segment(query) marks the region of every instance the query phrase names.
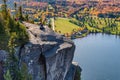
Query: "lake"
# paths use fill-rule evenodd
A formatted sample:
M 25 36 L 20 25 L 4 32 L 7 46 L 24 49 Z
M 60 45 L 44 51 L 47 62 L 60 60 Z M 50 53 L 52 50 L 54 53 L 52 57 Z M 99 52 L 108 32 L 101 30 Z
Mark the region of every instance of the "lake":
M 86 37 L 78 39 L 73 40 L 76 46 L 75 54 L 74 57 L 74 61 L 78 62 L 82 69 L 82 74 L 81 79 L 84 80 L 120 80 L 120 38 L 119 36 L 103 34 L 91 34 Z

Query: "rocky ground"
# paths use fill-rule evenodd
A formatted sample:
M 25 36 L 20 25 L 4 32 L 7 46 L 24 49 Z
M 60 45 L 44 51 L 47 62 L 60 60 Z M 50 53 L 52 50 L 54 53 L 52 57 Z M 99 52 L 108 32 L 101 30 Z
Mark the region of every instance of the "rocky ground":
M 28 73 L 32 75 L 33 80 L 80 80 L 80 75 L 81 69 L 77 63 L 72 63 L 72 62 L 74 55 L 75 46 L 73 42 L 70 40 L 58 34 L 53 32 L 51 29 L 46 26 L 45 25 L 43 30 L 40 30 L 40 27 L 37 25 L 24 22 L 22 23 L 26 26 L 28 34 L 29 34 L 29 42 L 26 44 L 20 47 L 17 47 L 16 50 L 16 55 L 18 55 L 20 59 L 22 66 L 22 63 L 25 63 L 27 67 L 28 71 Z M 1 79 L 2 71 L 2 64 L 0 64 L 0 77 Z M 0 57 L 0 62 L 4 62 L 3 58 Z M 2 50 L 1 52 L 0 50 L 0 55 L 3 54 Z

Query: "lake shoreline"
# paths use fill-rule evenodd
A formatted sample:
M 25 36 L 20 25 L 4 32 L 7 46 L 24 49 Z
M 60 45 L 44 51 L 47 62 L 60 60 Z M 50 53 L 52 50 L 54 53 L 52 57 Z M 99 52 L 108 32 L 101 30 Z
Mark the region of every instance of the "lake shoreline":
M 78 37 L 70 38 L 73 40 L 78 38 L 82 38 L 86 37 L 90 34 L 101 34 L 105 35 L 103 34 L 112 35 L 119 36 L 120 38 L 120 35 L 116 34 L 111 34 L 100 32 L 95 33 L 87 32 L 87 33 L 80 35 L 74 35 Z
M 87 37 L 82 38 L 78 38 L 73 40 L 76 46 L 75 54 L 74 59 L 74 61 L 76 61 L 81 65 L 82 71 L 82 79 L 80 80 L 108 80 L 106 79 L 113 80 L 120 80 L 120 77 L 117 75 L 120 75 L 119 66 L 120 66 L 119 59 L 120 55 L 119 53 L 120 49 L 119 51 L 120 43 L 120 37 L 115 35 L 111 35 L 99 33 L 95 34 L 88 34 Z

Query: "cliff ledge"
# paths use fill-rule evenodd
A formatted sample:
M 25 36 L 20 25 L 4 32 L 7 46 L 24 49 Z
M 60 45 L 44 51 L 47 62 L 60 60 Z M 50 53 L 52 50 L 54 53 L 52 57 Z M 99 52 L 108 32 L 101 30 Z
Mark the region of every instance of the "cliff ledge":
M 81 74 L 78 74 L 78 71 L 81 72 L 81 70 L 79 66 L 75 63 L 72 63 L 72 62 L 74 55 L 75 46 L 73 42 L 70 40 L 58 34 L 53 32 L 51 29 L 46 26 L 44 26 L 45 28 L 44 30 L 40 30 L 38 25 L 31 24 L 29 23 L 23 22 L 26 27 L 30 38 L 28 43 L 20 47 L 17 47 L 16 50 L 16 55 L 19 57 L 20 63 L 21 66 L 24 62 L 26 64 L 28 71 L 28 73 L 32 75 L 33 80 L 81 80 L 75 77 L 77 76 Z M 2 58 L 7 56 L 2 55 L 4 56 L 1 58 L 0 56 L 0 78 L 2 78 L 1 75 L 3 74 L 2 71 L 2 62 L 4 62 L 4 58 Z M 5 53 L 4 51 L 0 51 L 0 55 Z

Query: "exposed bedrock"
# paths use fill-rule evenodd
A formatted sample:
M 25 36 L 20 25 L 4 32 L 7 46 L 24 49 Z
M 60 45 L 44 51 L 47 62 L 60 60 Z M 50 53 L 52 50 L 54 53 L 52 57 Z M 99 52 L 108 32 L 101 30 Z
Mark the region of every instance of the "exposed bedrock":
M 74 77 L 79 76 L 81 75 L 76 73 L 78 72 L 77 71 L 81 72 L 81 70 L 79 66 L 72 62 L 74 55 L 75 46 L 73 42 L 71 40 L 64 37 L 56 33 L 55 33 L 50 29 L 46 26 L 44 26 L 45 28 L 44 30 L 40 30 L 39 27 L 39 26 L 32 24 L 24 22 L 24 24 L 27 28 L 27 31 L 29 35 L 29 42 L 21 47 L 17 47 L 16 50 L 16 55 L 19 56 L 20 61 L 20 65 L 22 65 L 22 63 L 25 63 L 27 65 L 28 73 L 32 75 L 33 80 L 80 80 Z M 2 76 L 1 70 L 2 67 L 0 63 L 0 76 L 1 74 Z M 0 77 L 1 79 L 1 76 Z

